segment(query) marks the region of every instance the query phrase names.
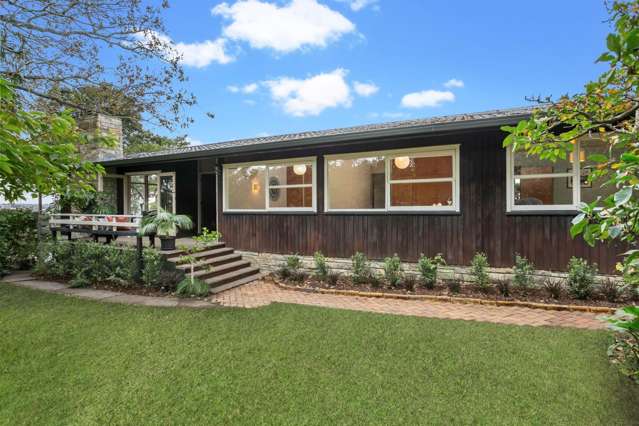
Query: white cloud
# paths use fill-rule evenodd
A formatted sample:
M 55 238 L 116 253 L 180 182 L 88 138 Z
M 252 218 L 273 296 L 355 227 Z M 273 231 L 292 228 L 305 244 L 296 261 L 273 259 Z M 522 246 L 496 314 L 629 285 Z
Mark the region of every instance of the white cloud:
M 197 68 L 203 68 L 214 62 L 221 64 L 227 64 L 235 59 L 226 53 L 225 48 L 226 40 L 220 38 L 216 40 L 206 40 L 202 42 L 190 43 L 185 43 L 181 42 L 175 43 L 171 38 L 166 35 L 155 32 L 150 31 L 137 33 L 135 37 L 144 45 L 159 47 L 165 50 L 165 56 L 170 60 L 179 57 L 180 62 L 185 65 Z
M 449 91 L 427 90 L 423 91 L 406 94 L 402 99 L 400 104 L 404 107 L 411 108 L 434 107 L 437 107 L 446 102 L 453 102 L 455 99 L 455 95 Z
M 251 83 L 245 85 L 241 87 L 237 85 L 231 85 L 227 86 L 227 90 L 232 93 L 236 93 L 251 94 L 255 93 L 258 89 L 259 87 L 258 83 Z
M 453 78 L 449 80 L 443 85 L 447 88 L 462 88 L 464 87 L 464 83 L 463 81 L 458 79 Z
M 350 107 L 352 103 L 350 88 L 345 79 L 347 71 L 343 69 L 337 69 L 329 73 L 323 73 L 304 79 L 296 79 L 285 77 L 265 82 L 270 91 L 271 96 L 274 101 L 282 106 L 285 113 L 296 117 L 313 116 L 318 115 L 327 108 Z
M 244 86 L 243 85 L 242 92 L 246 94 L 251 94 L 258 90 L 258 84 L 256 83 L 251 83 Z
M 204 144 L 204 142 L 200 140 L 188 136 L 187 135 L 185 139 L 187 143 L 192 146 L 195 145 L 200 145 Z
M 348 3 L 351 9 L 356 12 L 361 10 L 371 5 L 375 5 L 374 8 L 378 9 L 379 7 L 378 5 L 377 7 L 378 0 L 337 0 L 343 3 Z
M 355 31 L 355 25 L 341 14 L 314 0 L 293 0 L 289 3 L 280 7 L 276 4 L 257 0 L 240 0 L 231 5 L 225 2 L 213 7 L 212 13 L 230 21 L 230 24 L 224 27 L 223 32 L 224 36 L 232 40 L 248 42 L 251 47 L 259 49 L 270 48 L 283 53 L 291 52 L 307 46 L 324 47 L 330 42 L 339 39 L 342 35 Z
M 379 91 L 379 87 L 373 83 L 363 83 L 356 81 L 352 84 L 355 91 L 359 96 L 366 97 L 371 96 Z

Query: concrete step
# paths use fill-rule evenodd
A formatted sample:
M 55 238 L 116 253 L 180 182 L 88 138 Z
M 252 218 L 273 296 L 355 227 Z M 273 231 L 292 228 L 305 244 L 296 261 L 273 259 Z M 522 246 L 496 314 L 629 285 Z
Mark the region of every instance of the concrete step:
M 210 293 L 215 294 L 249 283 L 262 278 L 262 274 L 258 272 L 258 273 L 241 278 L 231 282 L 214 287 L 210 289 Z
M 209 268 L 201 267 L 194 272 L 194 276 L 199 279 L 204 280 L 208 278 L 213 277 L 224 275 L 244 268 L 250 267 L 250 261 L 240 260 L 238 261 L 229 263 Z M 183 268 L 188 277 L 190 274 L 190 269 L 187 264 L 187 268 Z
M 246 266 L 246 267 L 230 272 L 220 275 L 211 277 L 204 280 L 211 288 L 215 288 L 225 284 L 227 284 L 259 273 L 259 268 L 250 266 Z
M 159 252 L 169 260 L 174 260 L 187 253 L 185 251 L 180 249 L 175 249 L 177 250 L 164 251 Z M 207 245 L 200 250 L 200 252 L 223 248 L 225 247 L 225 242 L 219 242 L 217 243 L 212 243 Z
M 193 257 L 199 261 L 229 255 L 233 253 L 235 249 L 226 247 L 209 250 L 202 251 L 193 254 Z M 168 260 L 177 264 L 181 264 L 185 263 L 181 258 L 182 255 L 178 255 L 178 256 L 170 258 Z

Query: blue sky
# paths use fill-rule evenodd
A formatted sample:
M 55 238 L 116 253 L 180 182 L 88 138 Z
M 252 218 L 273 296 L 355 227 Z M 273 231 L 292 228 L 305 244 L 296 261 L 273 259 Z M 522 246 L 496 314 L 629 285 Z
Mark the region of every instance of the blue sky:
M 449 114 L 525 105 L 527 95 L 556 95 L 579 91 L 584 82 L 597 76 L 604 69 L 593 61 L 604 49 L 605 36 L 609 31 L 602 0 L 521 1 L 439 1 L 341 0 L 227 1 L 173 1 L 165 16 L 167 34 L 182 53 L 188 77 L 187 87 L 198 97 L 198 105 L 189 112 L 196 121 L 186 132 L 195 143 L 213 142 L 238 138 Z M 216 113 L 214 121 L 205 116 L 206 110 Z

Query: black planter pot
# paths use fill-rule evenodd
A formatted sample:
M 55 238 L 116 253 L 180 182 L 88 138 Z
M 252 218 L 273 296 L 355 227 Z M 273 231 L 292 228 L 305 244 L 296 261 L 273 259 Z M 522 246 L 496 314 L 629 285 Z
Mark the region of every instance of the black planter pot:
M 161 249 L 162 251 L 166 251 L 175 250 L 176 248 L 175 242 L 176 238 L 177 237 L 161 236 L 160 239 L 161 245 Z

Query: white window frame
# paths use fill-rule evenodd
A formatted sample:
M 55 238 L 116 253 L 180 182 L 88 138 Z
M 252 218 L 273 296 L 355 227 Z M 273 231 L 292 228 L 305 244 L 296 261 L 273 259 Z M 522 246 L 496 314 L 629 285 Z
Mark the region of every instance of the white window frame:
M 522 175 L 514 175 L 514 169 L 515 165 L 513 148 L 507 148 L 506 164 L 507 212 L 513 212 L 576 211 L 580 202 L 581 192 L 581 176 L 581 163 L 579 157 L 580 149 L 580 142 L 576 141 L 573 148 L 573 157 L 572 172 L 565 172 Z M 515 205 L 514 193 L 515 179 L 521 179 L 560 178 L 569 178 L 572 177 L 573 181 L 572 204 L 542 205 Z
M 171 213 L 176 214 L 176 197 L 177 187 L 176 172 L 163 172 L 159 170 L 155 170 L 153 171 L 131 172 L 125 173 L 124 178 L 124 208 L 125 214 L 129 214 L 130 202 L 130 195 L 129 191 L 130 179 L 131 176 L 139 176 L 158 175 L 158 183 L 156 191 L 157 207 L 158 212 L 160 208 L 160 181 L 161 177 L 172 176 L 174 184 L 173 199 L 173 210 Z
M 329 155 L 325 156 L 324 163 L 324 205 L 326 213 L 363 213 L 386 212 L 448 212 L 459 213 L 461 208 L 460 201 L 460 144 L 455 144 L 394 150 L 390 150 Z M 345 209 L 331 208 L 328 182 L 329 176 L 329 161 L 342 160 L 348 160 L 372 157 L 382 157 L 384 162 L 385 178 L 385 208 L 355 209 Z M 430 183 L 433 182 L 452 182 L 453 186 L 452 206 L 391 206 L 390 189 L 392 184 L 402 183 L 406 184 L 413 183 Z M 452 156 L 453 164 L 453 175 L 449 178 L 391 180 L 391 159 L 398 156 L 406 156 L 414 158 L 445 156 Z
M 304 157 L 302 158 L 295 158 L 276 160 L 264 162 L 249 162 L 241 163 L 223 164 L 223 171 L 222 175 L 224 196 L 223 197 L 223 213 L 253 213 L 276 212 L 285 212 L 292 213 L 299 212 L 310 213 L 317 212 L 317 157 Z M 227 186 L 227 169 L 233 169 L 243 167 L 261 167 L 265 167 L 264 179 L 262 183 L 265 194 L 265 209 L 232 209 L 228 208 L 228 196 L 229 192 Z M 312 184 L 301 184 L 279 185 L 271 187 L 269 184 L 269 166 L 294 166 L 295 165 L 304 164 L 312 167 Z M 286 189 L 287 188 L 312 188 L 312 207 L 270 207 L 270 188 Z

